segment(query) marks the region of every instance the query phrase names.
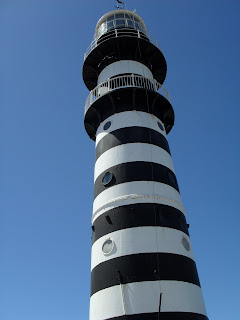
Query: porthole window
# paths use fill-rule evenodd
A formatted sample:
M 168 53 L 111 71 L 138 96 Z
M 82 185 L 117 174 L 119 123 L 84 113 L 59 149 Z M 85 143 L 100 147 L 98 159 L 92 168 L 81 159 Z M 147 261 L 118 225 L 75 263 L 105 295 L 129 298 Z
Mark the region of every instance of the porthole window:
M 189 251 L 190 249 L 190 245 L 187 239 L 183 237 L 182 240 L 182 244 L 185 249 L 185 250 Z
M 111 125 L 111 121 L 107 121 L 109 122 L 106 122 L 103 128 L 105 130 L 109 129 Z
M 111 172 L 106 172 L 102 179 L 102 183 L 106 186 L 112 181 L 113 175 Z
M 111 241 L 110 237 L 109 239 L 105 240 L 102 246 L 102 248 L 103 254 L 107 255 L 111 253 L 114 247 L 114 243 L 112 239 Z
M 157 123 L 159 128 L 163 131 L 164 131 L 164 129 L 163 125 L 159 122 Z

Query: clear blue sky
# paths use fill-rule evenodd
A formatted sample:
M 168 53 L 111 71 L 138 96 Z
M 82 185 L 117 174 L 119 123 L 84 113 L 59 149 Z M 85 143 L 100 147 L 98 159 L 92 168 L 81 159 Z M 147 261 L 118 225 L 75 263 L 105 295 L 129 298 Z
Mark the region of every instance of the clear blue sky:
M 0 0 L 0 98 L 1 114 L 0 118 L 1 168 L 0 235 L 0 320 L 71 320 L 88 319 L 90 284 L 91 220 L 93 192 L 94 144 L 85 133 L 83 123 L 83 111 L 88 92 L 83 83 L 81 73 L 84 53 L 92 39 L 96 22 L 103 14 L 114 9 L 114 0 L 91 1 L 69 0 Z M 137 9 L 137 13 L 144 19 L 151 33 L 158 41 L 167 60 L 168 72 L 164 85 L 171 95 L 176 117 L 175 125 L 168 137 L 183 201 L 186 210 L 194 252 L 209 318 L 213 320 L 240 319 L 239 303 L 240 271 L 239 243 L 239 183 L 240 179 L 239 160 L 239 111 L 240 1 L 236 0 L 159 0 L 153 1 L 129 0 L 126 7 L 131 10 Z

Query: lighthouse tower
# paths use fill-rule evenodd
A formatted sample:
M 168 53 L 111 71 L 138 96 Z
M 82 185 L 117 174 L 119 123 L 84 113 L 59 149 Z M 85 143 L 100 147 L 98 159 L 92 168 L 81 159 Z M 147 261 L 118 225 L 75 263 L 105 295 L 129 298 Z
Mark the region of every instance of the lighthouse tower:
M 85 55 L 83 69 L 83 79 L 90 93 L 86 101 L 84 121 L 86 132 L 96 145 L 96 155 L 94 175 L 94 196 L 92 222 L 91 294 L 90 303 L 90 320 L 184 320 L 208 320 L 206 312 L 185 216 L 185 211 L 183 207 L 169 147 L 167 137 L 174 124 L 174 114 L 169 94 L 162 85 L 165 79 L 167 68 L 164 56 L 155 43 L 148 36 L 145 24 L 141 17 L 134 12 L 118 9 L 104 15 L 97 23 L 94 38 Z

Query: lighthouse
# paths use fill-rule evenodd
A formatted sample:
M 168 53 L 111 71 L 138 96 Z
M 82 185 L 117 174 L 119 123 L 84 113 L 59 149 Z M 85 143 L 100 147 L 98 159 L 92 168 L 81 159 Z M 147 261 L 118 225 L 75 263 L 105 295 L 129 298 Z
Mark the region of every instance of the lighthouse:
M 169 94 L 163 86 L 167 69 L 166 61 L 162 52 L 148 34 L 143 19 L 135 12 L 123 9 L 118 9 L 105 14 L 97 23 L 93 40 L 85 53 L 83 68 L 83 80 L 90 92 L 85 105 L 84 123 L 87 134 L 95 143 L 94 193 L 92 221 L 91 286 L 90 309 L 90 320 L 208 320 L 207 316 L 189 234 L 185 211 L 183 207 L 167 138 L 174 124 L 174 113 Z

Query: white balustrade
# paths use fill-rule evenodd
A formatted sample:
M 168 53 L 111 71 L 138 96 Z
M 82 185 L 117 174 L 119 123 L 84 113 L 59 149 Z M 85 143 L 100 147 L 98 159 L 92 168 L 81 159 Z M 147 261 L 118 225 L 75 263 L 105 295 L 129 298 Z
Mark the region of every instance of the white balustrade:
M 150 79 L 139 75 L 132 74 L 130 75 L 123 75 L 115 77 L 103 82 L 93 89 L 90 93 L 86 101 L 85 106 L 85 114 L 90 106 L 98 99 L 102 96 L 114 90 L 122 88 L 135 87 L 158 92 L 162 95 L 171 103 L 171 99 L 169 94 L 165 88 L 155 80 Z
M 110 37 L 122 37 L 124 36 L 133 37 L 137 38 L 135 37 L 141 38 L 146 40 L 146 36 L 157 48 L 161 50 L 156 40 L 152 38 L 149 34 L 142 33 L 136 28 L 128 28 L 124 26 L 126 25 L 120 26 L 122 25 L 119 25 L 115 28 L 113 28 L 111 29 L 116 31 L 110 35 L 112 36 Z M 104 42 L 108 39 L 109 39 L 109 34 L 108 32 L 99 37 L 94 39 L 91 43 L 87 49 L 85 54 L 84 55 L 84 60 L 85 60 L 92 50 L 98 46 L 100 44 Z M 138 33 L 134 32 L 135 29 L 136 31 L 137 29 Z M 108 31 L 112 30 L 110 29 L 106 30 Z

